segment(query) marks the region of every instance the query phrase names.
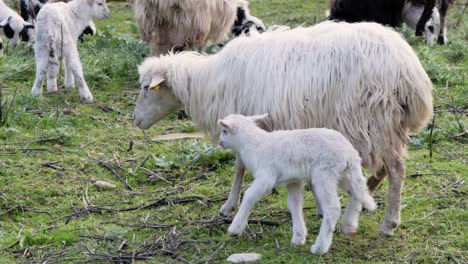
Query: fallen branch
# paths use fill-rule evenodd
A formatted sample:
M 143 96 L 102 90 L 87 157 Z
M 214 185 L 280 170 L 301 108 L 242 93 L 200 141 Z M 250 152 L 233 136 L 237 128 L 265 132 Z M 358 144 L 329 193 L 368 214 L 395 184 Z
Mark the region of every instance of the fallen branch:
M 128 184 L 126 180 L 113 169 L 108 165 L 102 161 L 98 161 L 98 164 L 102 167 L 108 170 L 114 175 L 129 189 L 133 191 L 133 188 Z

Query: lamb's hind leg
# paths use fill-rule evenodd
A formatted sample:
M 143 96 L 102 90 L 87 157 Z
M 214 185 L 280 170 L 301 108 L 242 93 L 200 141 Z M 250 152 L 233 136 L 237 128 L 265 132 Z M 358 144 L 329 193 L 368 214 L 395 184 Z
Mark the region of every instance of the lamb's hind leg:
M 47 71 L 48 62 L 47 58 L 48 54 L 47 55 L 47 50 L 40 49 L 36 49 L 35 51 L 36 69 L 36 76 L 34 84 L 31 91 L 32 95 L 37 95 L 42 94 L 43 86 L 43 81 Z
M 337 187 L 337 179 L 338 177 L 335 172 L 323 170 L 316 170 L 314 173 L 314 188 L 315 196 L 321 206 L 323 217 L 319 233 L 314 245 L 311 248 L 312 254 L 321 255 L 326 253 L 331 245 L 336 224 L 340 215 L 340 204 Z
M 304 198 L 303 200 L 304 182 L 297 182 L 295 183 L 290 183 L 287 185 L 288 195 L 288 207 L 290 211 L 292 219 L 293 231 L 293 236 L 291 242 L 292 245 L 302 245 L 306 242 L 307 230 L 306 226 L 304 222 L 303 213 L 303 208 Z
M 79 95 L 82 98 L 87 102 L 92 102 L 93 98 L 93 97 L 88 87 L 84 78 L 83 71 L 78 52 L 76 46 L 69 46 L 64 51 L 64 56 L 69 65 L 66 66 L 70 67 L 73 74 L 77 83 Z
M 64 64 L 64 85 L 66 89 L 70 89 L 74 87 L 74 82 L 75 84 L 73 73 L 70 65 L 70 61 L 67 59 L 62 60 L 64 61 L 63 66 Z
M 243 181 L 243 179 L 245 172 L 245 167 L 240 158 L 238 157 L 236 158 L 235 169 L 235 173 L 231 189 L 231 191 L 227 200 L 223 206 L 221 208 L 219 212 L 221 216 L 229 216 L 231 212 L 237 208 L 239 203 L 240 197 L 241 186 Z
M 389 188 L 388 201 L 386 213 L 384 221 L 380 228 L 380 232 L 387 235 L 393 235 L 393 230 L 399 226 L 400 222 L 401 198 L 403 183 L 405 176 L 405 165 L 403 160 L 399 155 L 395 155 L 394 158 L 389 161 L 386 161 L 386 166 L 387 164 L 389 175 Z
M 58 90 L 57 81 L 57 77 L 59 73 L 59 61 L 56 50 L 54 49 L 50 49 L 49 52 L 49 60 L 47 72 L 47 91 L 50 92 L 55 92 Z

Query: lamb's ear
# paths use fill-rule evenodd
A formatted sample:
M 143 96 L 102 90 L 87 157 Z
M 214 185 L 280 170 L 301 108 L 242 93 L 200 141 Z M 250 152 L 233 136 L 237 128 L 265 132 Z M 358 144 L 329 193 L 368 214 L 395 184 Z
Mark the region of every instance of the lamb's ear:
M 232 129 L 233 127 L 233 125 L 227 121 L 225 120 L 218 120 L 218 125 L 224 128 L 228 129 Z
M 249 118 L 253 121 L 255 122 L 262 121 L 268 117 L 269 117 L 269 115 L 267 112 L 266 114 L 258 115 L 250 116 Z
M 158 91 L 160 87 L 160 85 L 165 79 L 162 77 L 158 75 L 157 75 L 153 77 L 149 86 L 149 90 Z

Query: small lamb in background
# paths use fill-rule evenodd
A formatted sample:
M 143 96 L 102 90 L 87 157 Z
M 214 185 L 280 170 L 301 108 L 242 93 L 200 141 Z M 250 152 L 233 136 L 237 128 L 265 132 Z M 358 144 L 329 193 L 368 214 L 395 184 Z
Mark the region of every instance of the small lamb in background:
M 37 15 L 36 30 L 35 56 L 36 62 L 36 78 L 32 90 L 32 95 L 37 95 L 42 93 L 42 85 L 45 74 L 47 71 L 47 91 L 52 92 L 57 91 L 57 76 L 59 73 L 59 57 L 63 56 L 65 68 L 65 88 L 70 88 L 74 86 L 75 78 L 77 83 L 80 96 L 87 102 L 91 102 L 93 97 L 85 81 L 81 64 L 77 48 L 77 42 L 80 35 L 93 18 L 109 18 L 110 12 L 105 0 L 75 0 L 68 3 L 59 2 L 46 4 Z
M 371 211 L 376 210 L 376 204 L 368 192 L 365 178 L 362 174 L 361 159 L 357 151 L 347 139 L 337 131 L 324 128 L 316 128 L 267 132 L 258 127 L 255 122 L 264 120 L 268 115 L 261 115 L 246 117 L 242 115 L 230 115 L 217 123 L 223 128 L 220 138 L 220 145 L 224 148 L 229 148 L 238 153 L 242 161 L 251 172 L 254 178 L 254 182 L 246 191 L 239 210 L 228 230 L 229 234 L 234 235 L 241 234 L 247 224 L 251 209 L 262 197 L 271 192 L 276 185 L 286 184 L 288 192 L 288 207 L 292 216 L 293 230 L 292 245 L 303 245 L 306 240 L 307 231 L 303 218 L 302 210 L 303 206 L 303 186 L 305 181 L 311 181 L 313 188 L 314 196 L 319 209 L 323 214 L 323 219 L 318 236 L 315 243 L 310 249 L 313 254 L 322 255 L 327 252 L 332 242 L 333 233 L 337 221 L 340 215 L 341 207 L 338 194 L 338 184 L 350 193 L 351 197 L 342 220 L 343 232 L 347 234 L 356 234 L 359 216 L 362 206 Z

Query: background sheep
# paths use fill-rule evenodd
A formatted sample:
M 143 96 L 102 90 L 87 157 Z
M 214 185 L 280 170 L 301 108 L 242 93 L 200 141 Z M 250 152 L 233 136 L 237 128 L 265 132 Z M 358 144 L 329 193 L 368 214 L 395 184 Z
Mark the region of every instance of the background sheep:
M 221 42 L 227 39 L 228 34 L 236 19 L 237 10 L 240 8 L 247 11 L 247 3 L 243 0 L 206 0 L 192 1 L 170 0 L 135 0 L 135 13 L 138 27 L 144 41 L 150 43 L 152 55 L 156 55 L 173 47 L 177 50 L 195 49 L 199 51 L 203 51 L 209 43 L 216 43 Z M 255 27 L 264 28 L 263 23 Z M 244 24 L 241 31 L 245 30 Z M 244 18 L 240 19 L 245 22 Z M 252 26 L 249 24 L 248 29 Z
M 376 205 L 373 199 L 368 193 L 366 178 L 362 176 L 361 159 L 358 153 L 344 136 L 333 130 L 322 128 L 268 132 L 259 128 L 255 122 L 265 120 L 268 115 L 253 116 L 247 117 L 240 115 L 230 115 L 217 123 L 223 128 L 219 140 L 222 147 L 234 150 L 252 173 L 254 180 L 251 186 L 245 192 L 239 211 L 234 218 L 228 230 L 231 235 L 240 235 L 246 227 L 250 213 L 254 205 L 264 196 L 270 193 L 275 186 L 286 184 L 288 191 L 288 207 L 291 214 L 293 225 L 293 237 L 290 244 L 297 245 L 303 245 L 306 240 L 307 230 L 303 217 L 303 186 L 304 182 L 312 183 L 316 203 L 324 214 L 319 234 L 311 250 L 312 254 L 322 255 L 326 253 L 331 245 L 335 226 L 341 213 L 341 207 L 338 192 L 339 185 L 349 192 L 351 196 L 342 221 L 343 229 L 346 234 L 355 234 L 357 230 L 359 217 L 362 206 L 372 211 L 376 209 Z
M 36 19 L 37 15 L 42 7 L 47 3 L 64 2 L 66 3 L 72 0 L 21 0 L 21 15 L 25 21 L 27 21 L 32 24 L 35 24 Z M 83 31 L 80 36 L 81 41 L 84 35 L 90 35 L 92 36 L 96 34 L 96 28 L 93 22 L 91 20 L 90 22 Z M 34 40 L 35 33 L 33 29 L 28 30 L 29 39 Z
M 231 33 L 235 36 L 239 36 L 243 34 L 249 35 L 250 31 L 252 30 L 259 33 L 263 33 L 266 29 L 265 25 L 261 20 L 256 17 L 251 15 L 249 10 L 247 1 L 239 1 L 239 4 L 237 8 L 236 17 L 235 21 L 231 29 Z
M 429 20 L 425 23 L 423 35 L 425 39 L 426 44 L 432 45 L 437 37 L 439 31 L 440 25 L 440 18 L 438 10 L 436 7 L 434 7 Z M 404 23 L 414 30 L 416 30 L 417 25 L 422 15 L 424 10 L 424 6 L 417 6 L 413 5 L 409 2 L 405 2 L 404 8 L 402 12 L 402 16 Z
M 145 130 L 171 112 L 183 105 L 195 123 L 216 142 L 219 135 L 216 120 L 233 113 L 247 115 L 270 113 L 271 121 L 264 125 L 267 130 L 281 130 L 320 127 L 330 128 L 339 131 L 355 146 L 370 172 L 376 175 L 370 187 L 375 188 L 388 171 L 390 178 L 389 201 L 385 218 L 380 231 L 390 235 L 400 222 L 400 200 L 405 167 L 402 157 L 409 132 L 421 129 L 427 122 L 432 113 L 432 84 L 413 50 L 398 33 L 374 23 L 358 23 L 354 24 L 325 22 L 312 27 L 279 32 L 268 32 L 251 38 L 241 37 L 232 41 L 216 55 L 204 56 L 194 53 L 172 54 L 158 58 L 147 59 L 139 68 L 142 89 L 134 112 L 135 124 Z M 236 174 L 230 196 L 219 212 L 225 216 L 237 206 L 245 166 L 238 158 L 236 164 Z
M 73 87 L 75 79 L 77 83 L 80 96 L 87 102 L 91 102 L 94 99 L 84 79 L 83 72 L 77 48 L 77 41 L 80 35 L 83 30 L 93 17 L 102 18 L 108 17 L 110 13 L 105 0 L 75 0 L 68 3 L 53 3 L 45 5 L 37 17 L 37 22 L 36 27 L 37 37 L 35 45 L 36 73 L 36 79 L 32 89 L 32 95 L 42 94 L 42 85 L 44 76 L 47 70 L 47 91 L 52 92 L 57 91 L 57 76 L 59 72 L 59 57 L 63 56 L 65 68 L 65 88 Z
M 377 1 L 373 0 L 331 0 L 331 7 L 329 20 L 341 20 L 351 22 L 371 21 L 394 27 L 400 27 L 403 22 L 402 14 L 405 3 L 418 7 L 423 7 L 423 11 L 416 25 L 416 36 L 422 36 L 424 31 L 424 27 L 431 17 L 432 12 L 435 5 L 435 0 L 381 0 Z
M 0 31 L 9 39 L 9 43 L 12 47 L 16 47 L 21 39 L 24 41 L 28 41 L 27 29 L 35 27 L 33 25 L 23 20 L 21 16 L 3 2 L 3 0 L 0 0 Z

